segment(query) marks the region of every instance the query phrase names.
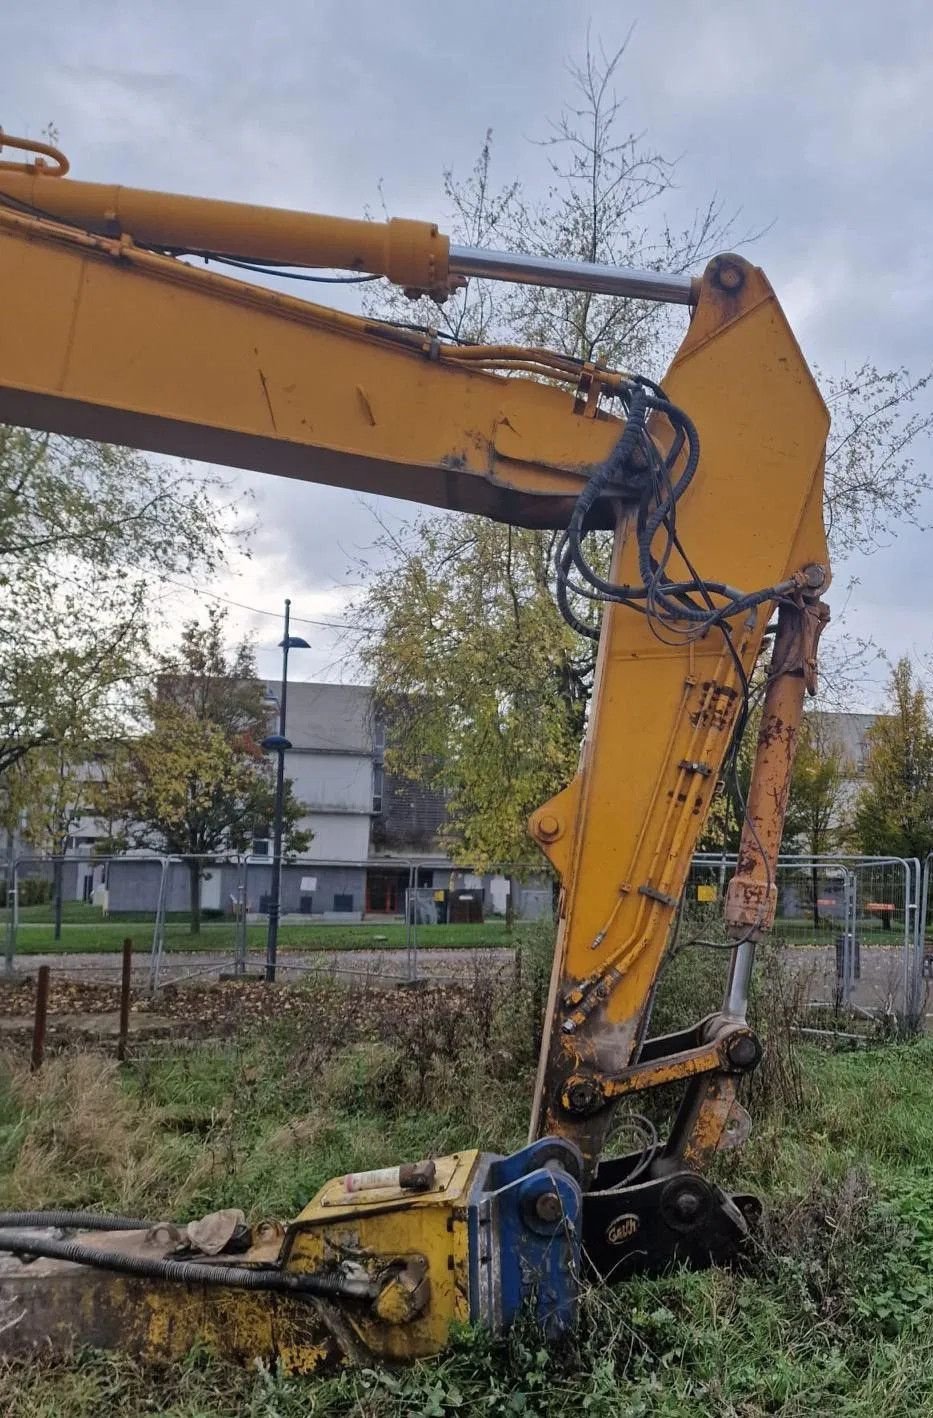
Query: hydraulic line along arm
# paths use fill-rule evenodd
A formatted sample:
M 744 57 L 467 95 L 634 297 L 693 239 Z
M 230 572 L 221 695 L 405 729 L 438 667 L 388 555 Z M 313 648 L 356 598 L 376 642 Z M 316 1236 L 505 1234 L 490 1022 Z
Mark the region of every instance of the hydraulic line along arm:
M 333 1359 L 411 1358 L 441 1349 L 453 1319 L 504 1328 L 527 1302 L 551 1334 L 571 1325 L 582 1265 L 613 1279 L 680 1258 L 701 1264 L 729 1252 L 745 1233 L 754 1200 L 728 1197 L 701 1175 L 717 1150 L 742 1142 L 750 1124 L 736 1092 L 761 1052 L 745 1016 L 755 941 L 773 920 L 775 867 L 804 692 L 812 688 L 829 571 L 821 511 L 827 413 L 770 286 L 760 271 L 734 255 L 714 259 L 700 280 L 453 248 L 431 223 L 364 223 L 74 182 L 54 149 L 3 139 L 40 155 L 40 161 L 0 165 L 0 417 L 31 426 L 394 495 L 564 532 L 557 555 L 558 603 L 574 626 L 581 593 L 603 603 L 596 678 L 580 769 L 570 785 L 533 815 L 529 828 L 561 879 L 559 926 L 529 1147 L 507 1159 L 474 1152 L 328 1184 L 287 1228 L 223 1213 L 199 1227 L 112 1228 L 104 1239 L 81 1219 L 58 1218 L 64 1239 L 35 1219 L 0 1218 L 0 1295 L 16 1295 L 24 1318 L 2 1336 L 8 1350 L 78 1338 L 173 1357 L 200 1338 L 242 1357 L 274 1357 L 302 1371 Z M 539 349 L 449 345 L 430 332 L 349 316 L 188 263 L 182 256 L 386 275 L 411 291 L 443 298 L 471 275 L 691 304 L 690 327 L 662 385 Z M 674 1036 L 649 1038 L 650 1005 L 698 836 L 748 710 L 748 687 L 775 606 L 778 618 L 738 864 L 725 906 L 735 950 L 721 1011 Z M 628 1156 L 604 1160 L 601 1150 L 617 1103 L 671 1082 L 682 1085 L 682 1101 L 666 1139 L 647 1129 L 645 1145 Z M 586 554 L 591 530 L 615 529 L 611 572 L 601 576 Z

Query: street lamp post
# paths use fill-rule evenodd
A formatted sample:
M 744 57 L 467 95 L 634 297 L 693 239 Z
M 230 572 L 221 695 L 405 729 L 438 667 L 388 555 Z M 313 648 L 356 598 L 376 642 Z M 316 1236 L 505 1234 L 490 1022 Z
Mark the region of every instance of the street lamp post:
M 278 733 L 264 739 L 261 744 L 265 751 L 277 753 L 276 787 L 275 791 L 271 888 L 268 918 L 265 980 L 270 983 L 275 982 L 276 976 L 278 927 L 280 915 L 282 848 L 284 806 L 285 754 L 292 747 L 285 734 L 286 724 L 288 656 L 290 649 L 311 648 L 306 640 L 289 634 L 291 599 L 285 599 L 284 635 L 280 645 L 283 652 L 279 707 Z

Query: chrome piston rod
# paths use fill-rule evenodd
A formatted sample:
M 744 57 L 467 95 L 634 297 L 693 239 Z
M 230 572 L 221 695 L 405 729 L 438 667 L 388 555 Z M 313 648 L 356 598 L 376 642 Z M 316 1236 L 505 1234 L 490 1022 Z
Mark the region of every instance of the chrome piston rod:
M 452 274 L 493 280 L 578 290 L 625 297 L 686 305 L 695 303 L 700 283 L 688 275 L 657 272 L 459 246 L 451 244 L 449 252 L 449 269 Z

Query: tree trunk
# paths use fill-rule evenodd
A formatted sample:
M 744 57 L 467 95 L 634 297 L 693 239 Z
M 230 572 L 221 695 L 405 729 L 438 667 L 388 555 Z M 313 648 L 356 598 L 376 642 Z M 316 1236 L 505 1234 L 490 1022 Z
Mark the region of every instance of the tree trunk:
M 197 860 L 192 859 L 188 861 L 189 877 L 190 931 L 192 935 L 199 934 L 201 925 L 201 865 Z
M 63 861 L 61 856 L 56 856 L 53 867 L 53 919 L 54 925 L 53 937 L 56 942 L 61 939 L 62 927 L 63 870 Z

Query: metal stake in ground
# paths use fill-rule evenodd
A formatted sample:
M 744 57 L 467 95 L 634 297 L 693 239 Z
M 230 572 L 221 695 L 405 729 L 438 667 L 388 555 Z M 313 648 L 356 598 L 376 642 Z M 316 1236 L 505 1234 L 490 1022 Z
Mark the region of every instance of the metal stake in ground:
M 132 962 L 133 943 L 131 938 L 124 938 L 122 948 L 122 962 L 119 1028 L 117 1048 L 117 1057 L 120 1062 L 125 1061 L 128 1037 L 131 988 Z
M 31 1060 L 31 1071 L 36 1072 L 41 1066 L 43 1061 L 46 1032 L 47 1013 L 50 988 L 50 966 L 44 965 L 39 967 L 35 1005 Z

